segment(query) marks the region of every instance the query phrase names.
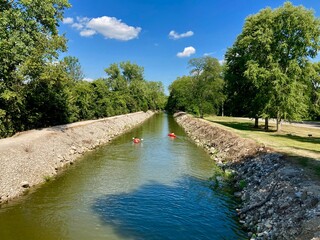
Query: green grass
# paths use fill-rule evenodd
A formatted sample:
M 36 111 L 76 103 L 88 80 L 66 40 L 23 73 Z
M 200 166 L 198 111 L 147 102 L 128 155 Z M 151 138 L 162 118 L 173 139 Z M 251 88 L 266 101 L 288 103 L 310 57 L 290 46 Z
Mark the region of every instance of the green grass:
M 49 182 L 53 180 L 55 178 L 53 176 L 45 175 L 44 174 L 43 179 L 47 182 Z
M 281 132 L 275 132 L 276 128 L 275 123 L 269 121 L 269 131 L 264 131 L 264 121 L 259 121 L 259 128 L 254 128 L 254 120 L 239 118 L 227 117 L 209 116 L 204 119 L 219 125 L 228 130 L 230 130 L 245 138 L 249 138 L 255 140 L 255 141 L 284 154 L 290 157 L 293 162 L 305 167 L 311 167 L 320 177 L 320 128 L 315 128 L 304 126 L 300 126 L 292 124 L 282 124 L 282 128 Z

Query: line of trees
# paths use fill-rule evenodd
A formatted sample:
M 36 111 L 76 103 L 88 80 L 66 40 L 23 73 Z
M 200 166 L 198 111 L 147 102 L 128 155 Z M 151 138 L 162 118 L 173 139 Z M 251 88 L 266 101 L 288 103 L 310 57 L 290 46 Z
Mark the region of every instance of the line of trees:
M 277 122 L 277 130 L 280 130 L 280 124 L 282 120 L 320 119 L 320 63 L 311 62 L 311 59 L 316 57 L 320 49 L 320 20 L 314 16 L 314 12 L 301 6 L 293 6 L 289 1 L 282 6 L 275 9 L 267 8 L 254 15 L 249 16 L 246 20 L 241 34 L 237 38 L 233 46 L 228 49 L 225 56 L 225 64 L 222 71 L 217 68 L 210 70 L 211 75 L 223 76 L 223 80 L 217 77 L 212 81 L 221 86 L 212 86 L 208 81 L 203 89 L 210 91 L 213 96 L 214 101 L 208 99 L 197 92 L 196 79 L 202 76 L 206 72 L 201 68 L 196 70 L 196 76 L 192 71 L 190 76 L 179 78 L 170 85 L 170 93 L 168 105 L 168 110 L 184 110 L 197 113 L 201 116 L 205 113 L 212 112 L 235 116 L 245 116 L 255 118 L 257 125 L 259 117 L 267 118 L 275 118 Z M 204 112 L 199 111 L 199 103 L 209 104 Z M 190 60 L 189 65 L 196 61 L 206 62 L 208 58 Z M 217 107 L 223 103 L 223 108 Z
M 225 56 L 225 65 L 221 66 L 217 59 L 209 57 L 194 58 L 189 61 L 190 75 L 177 78 L 169 87 L 170 95 L 167 102 L 162 82 L 149 82 L 144 79 L 144 68 L 130 62 L 114 63 L 105 69 L 107 77 L 95 80 L 91 82 L 85 81 L 78 58 L 69 57 L 59 60 L 59 53 L 66 51 L 66 38 L 58 33 L 57 28 L 63 17 L 64 10 L 70 6 L 67 0 L 2 0 L 0 6 L 0 137 L 7 137 L 19 131 L 68 123 L 81 120 L 92 119 L 149 109 L 156 110 L 165 108 L 170 111 L 182 110 L 194 113 L 202 117 L 206 114 L 223 114 L 235 116 L 245 116 L 260 119 L 276 118 L 279 131 L 281 120 L 320 119 L 320 63 L 310 61 L 317 56 L 320 49 L 320 20 L 314 16 L 314 12 L 301 6 L 294 6 L 289 2 L 276 9 L 267 8 L 247 18 L 241 34 L 237 38 L 233 46 L 228 49 Z
M 162 82 L 149 82 L 144 79 L 144 69 L 138 65 L 128 62 L 113 64 L 105 70 L 107 77 L 88 82 L 83 80 L 84 76 L 78 59 L 74 57 L 69 57 L 59 60 L 59 53 L 66 50 L 66 38 L 58 34 L 57 26 L 63 17 L 64 8 L 71 7 L 67 0 L 19 0 L 15 1 L 9 0 L 0 1 L 0 132 L 0 137 L 7 137 L 19 131 L 62 124 L 89 119 L 93 119 L 149 109 L 156 110 L 165 108 L 166 98 Z
M 224 81 L 222 75 L 222 68 L 218 60 L 208 56 L 209 57 L 194 58 L 189 61 L 188 66 L 191 70 L 189 76 L 178 77 L 169 87 L 170 94 L 168 100 L 166 108 L 169 112 L 180 111 L 187 111 L 198 115 L 202 117 L 206 114 L 218 114 L 225 99 L 225 94 L 223 93 L 224 85 Z

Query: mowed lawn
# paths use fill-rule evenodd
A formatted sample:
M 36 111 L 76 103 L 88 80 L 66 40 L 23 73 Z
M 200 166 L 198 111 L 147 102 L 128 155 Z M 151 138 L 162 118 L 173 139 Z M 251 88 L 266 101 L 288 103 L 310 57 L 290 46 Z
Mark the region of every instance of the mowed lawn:
M 320 163 L 320 127 L 312 127 L 298 124 L 283 123 L 281 132 L 275 132 L 276 126 L 272 120 L 269 121 L 269 132 L 264 131 L 264 120 L 259 122 L 259 129 L 254 128 L 254 119 L 250 119 L 229 117 L 209 116 L 204 118 L 211 122 L 218 123 L 224 128 L 231 130 L 235 132 L 242 137 L 247 138 L 254 139 L 256 142 L 264 144 L 265 146 L 294 157 L 299 160 L 300 163 L 307 165 L 307 159 Z

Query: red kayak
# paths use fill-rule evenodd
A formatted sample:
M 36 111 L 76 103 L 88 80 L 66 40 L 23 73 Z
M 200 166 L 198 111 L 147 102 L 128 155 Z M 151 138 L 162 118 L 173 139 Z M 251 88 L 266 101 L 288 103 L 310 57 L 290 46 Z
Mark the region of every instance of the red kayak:
M 134 138 L 133 141 L 135 143 L 140 143 L 141 140 L 138 138 Z
M 176 138 L 176 135 L 173 133 L 169 133 L 168 136 L 174 138 Z

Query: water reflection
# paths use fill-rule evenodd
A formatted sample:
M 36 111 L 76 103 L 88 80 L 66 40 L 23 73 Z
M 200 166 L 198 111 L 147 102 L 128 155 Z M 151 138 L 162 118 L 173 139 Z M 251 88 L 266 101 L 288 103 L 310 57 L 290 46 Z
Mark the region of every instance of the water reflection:
M 112 225 L 118 235 L 124 238 L 134 239 L 138 240 L 143 239 L 153 240 L 172 239 L 229 239 L 244 239 L 244 235 L 235 231 L 239 227 L 229 221 L 234 217 L 233 207 L 236 204 L 228 198 L 216 192 L 210 190 L 208 181 L 206 181 L 186 176 L 171 186 L 169 186 L 155 182 L 151 182 L 142 186 L 138 189 L 129 193 L 106 195 L 99 198 L 93 203 L 93 209 L 101 218 L 106 225 Z
M 114 140 L 108 145 L 87 154 L 54 181 L 48 183 L 23 199 L 20 203 L 6 207 L 0 208 L 0 239 L 9 240 L 83 240 L 92 239 L 96 240 L 149 239 L 240 239 L 246 234 L 239 227 L 234 211 L 235 205 L 231 197 L 226 194 L 210 189 L 207 180 L 212 174 L 214 165 L 206 153 L 189 141 L 184 132 L 171 118 L 164 114 L 160 114 L 153 117 L 140 126 Z M 143 144 L 132 144 L 132 137 L 144 138 Z M 170 132 L 174 132 L 179 136 L 173 140 L 166 135 Z

